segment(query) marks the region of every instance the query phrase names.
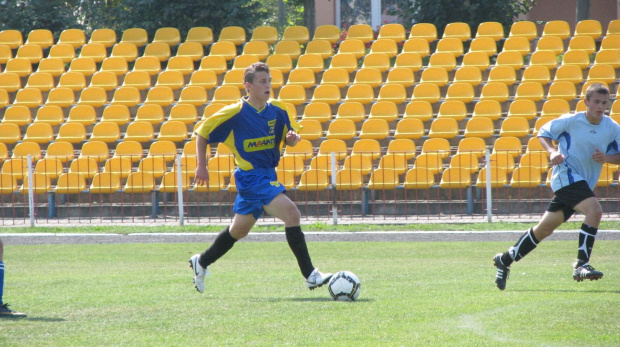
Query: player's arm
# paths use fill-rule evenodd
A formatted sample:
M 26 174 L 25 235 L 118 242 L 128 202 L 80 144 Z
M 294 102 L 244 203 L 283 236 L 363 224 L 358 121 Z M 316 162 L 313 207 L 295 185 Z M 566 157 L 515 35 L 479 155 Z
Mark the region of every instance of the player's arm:
M 620 164 L 620 155 L 619 153 L 613 154 L 607 154 L 597 149 L 596 149 L 594 154 L 592 154 L 592 159 L 597 162 L 602 164 L 603 163 Z
M 294 147 L 301 139 L 300 135 L 295 132 L 296 131 L 290 130 L 289 130 L 286 135 L 286 139 L 285 142 L 287 146 L 289 146 Z
M 540 142 L 543 147 L 549 154 L 550 160 L 550 164 L 555 165 L 556 165 L 560 164 L 564 162 L 564 155 L 559 152 L 554 145 L 552 139 L 548 137 L 539 136 L 538 138 Z
M 197 164 L 194 181 L 198 185 L 207 184 L 208 182 L 207 155 L 206 157 L 207 140 L 200 135 L 196 135 L 196 146 Z

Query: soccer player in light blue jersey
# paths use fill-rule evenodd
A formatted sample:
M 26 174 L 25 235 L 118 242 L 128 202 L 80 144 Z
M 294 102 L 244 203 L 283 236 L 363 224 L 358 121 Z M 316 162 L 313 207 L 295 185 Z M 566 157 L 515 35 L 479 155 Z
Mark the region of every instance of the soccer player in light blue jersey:
M 9 304 L 3 303 L 4 282 L 5 266 L 3 260 L 3 243 L 0 239 L 0 318 L 21 318 L 26 317 L 26 314 L 14 311 L 8 308 Z
M 271 80 L 269 68 L 265 63 L 256 63 L 245 69 L 244 80 L 247 95 L 238 102 L 224 108 L 212 116 L 197 131 L 197 164 L 195 183 L 199 185 L 208 183 L 209 175 L 207 167 L 206 152 L 207 144 L 222 142 L 234 153 L 237 167 L 234 173 L 238 193 L 233 208 L 235 214 L 231 225 L 218 234 L 211 246 L 202 253 L 191 256 L 190 265 L 194 272 L 194 283 L 197 290 L 202 293 L 205 288 L 204 278 L 209 275 L 208 267 L 231 249 L 236 242 L 246 236 L 262 214 L 266 212 L 284 222 L 286 239 L 296 258 L 302 274 L 306 279 L 306 285 L 311 290 L 328 282 L 332 273 L 322 273 L 312 265 L 304 235 L 300 226 L 300 213 L 295 204 L 284 194 L 286 190 L 277 180 L 276 170 L 283 145 L 295 146 L 301 138 L 296 132 L 301 128 L 294 119 L 290 118 L 283 103 L 270 99 L 271 89 Z
M 544 125 L 538 133 L 538 139 L 549 154 L 550 163 L 553 167 L 551 179 L 551 186 L 554 196 L 545 213 L 537 225 L 531 228 L 506 252 L 497 254 L 494 258 L 494 263 L 497 269 L 495 283 L 500 290 L 504 290 L 512 262 L 518 261 L 534 249 L 540 242 L 551 234 L 577 211 L 585 216 L 579 235 L 577 261 L 574 265 L 573 279 L 581 283 L 584 279 L 597 280 L 603 277 L 603 273 L 594 269 L 589 263 L 595 239 L 602 216 L 602 208 L 593 191 L 601 172 L 603 163 L 619 164 L 620 126 L 605 114 L 609 103 L 609 90 L 602 84 L 594 83 L 587 88 L 585 98 L 586 111 L 564 115 Z M 554 147 L 553 140 L 559 147 Z

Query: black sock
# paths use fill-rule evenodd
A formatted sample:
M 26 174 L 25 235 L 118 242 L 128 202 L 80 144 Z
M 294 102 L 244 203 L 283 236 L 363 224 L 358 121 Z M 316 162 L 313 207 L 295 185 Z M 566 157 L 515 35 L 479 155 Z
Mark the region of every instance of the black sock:
M 590 258 L 595 239 L 595 235 L 597 234 L 598 229 L 590 226 L 586 224 L 582 224 L 579 236 L 578 259 L 584 262 L 584 263 L 588 263 Z
M 302 274 L 306 278 L 308 278 L 314 269 L 309 254 L 305 240 L 305 237 L 302 231 L 300 226 L 295 226 L 293 227 L 286 227 L 285 230 L 286 238 L 289 245 L 296 258 Z
M 221 257 L 232 248 L 234 244 L 237 240 L 231 236 L 229 231 L 229 227 L 228 227 L 218 234 L 215 239 L 211 246 L 200 255 L 199 262 L 204 269 L 213 263 Z
M 510 247 L 510 249 L 502 255 L 501 259 L 503 264 L 506 266 L 510 266 L 513 261 L 518 261 L 524 257 L 535 248 L 539 242 L 534 235 L 532 227 L 525 233 L 524 233 L 514 246 Z

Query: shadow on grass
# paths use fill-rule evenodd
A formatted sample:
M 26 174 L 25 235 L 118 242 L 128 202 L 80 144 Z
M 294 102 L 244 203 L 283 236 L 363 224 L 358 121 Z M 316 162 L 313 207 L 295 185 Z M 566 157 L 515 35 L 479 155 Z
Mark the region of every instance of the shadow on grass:
M 511 291 L 520 292 L 547 292 L 570 293 L 593 293 L 614 294 L 620 294 L 620 290 L 590 290 L 584 289 L 586 290 L 578 289 L 571 290 L 567 289 L 516 289 Z
M 63 318 L 61 318 L 43 317 L 26 317 L 25 320 L 32 321 L 51 322 L 63 322 L 67 320 Z
M 268 299 L 256 298 L 252 299 L 252 301 L 259 302 L 331 302 L 336 301 L 331 298 L 327 297 L 328 298 L 266 298 Z M 345 303 L 366 302 L 370 302 L 375 300 L 365 298 L 364 299 L 360 299 L 353 301 L 337 301 L 340 302 Z

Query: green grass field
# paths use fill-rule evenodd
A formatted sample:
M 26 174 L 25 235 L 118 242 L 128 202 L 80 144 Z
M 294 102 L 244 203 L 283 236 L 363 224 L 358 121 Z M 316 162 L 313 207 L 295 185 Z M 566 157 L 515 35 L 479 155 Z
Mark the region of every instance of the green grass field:
M 362 280 L 362 292 L 357 302 L 334 302 L 324 287 L 311 292 L 307 289 L 287 244 L 283 242 L 240 242 L 223 258 L 212 266 L 205 294 L 199 294 L 193 287 L 187 259 L 207 245 L 191 243 L 9 246 L 5 250 L 6 275 L 5 300 L 15 309 L 28 313 L 28 319 L 0 319 L 0 346 L 184 346 L 197 345 L 220 346 L 435 346 L 442 345 L 465 346 L 616 346 L 620 344 L 620 241 L 597 241 L 592 265 L 605 272 L 603 280 L 579 283 L 572 281 L 571 265 L 576 255 L 576 241 L 551 241 L 543 243 L 529 256 L 514 266 L 505 292 L 495 289 L 492 256 L 512 244 L 504 242 L 316 242 L 309 245 L 315 265 L 326 271 L 351 270 Z

